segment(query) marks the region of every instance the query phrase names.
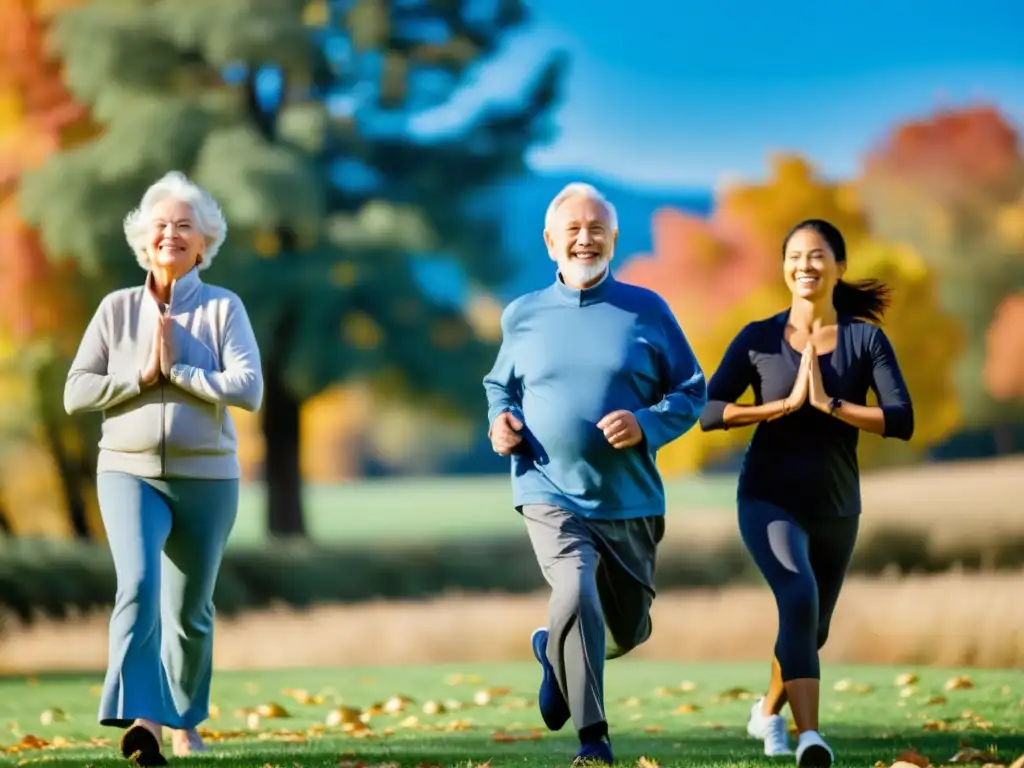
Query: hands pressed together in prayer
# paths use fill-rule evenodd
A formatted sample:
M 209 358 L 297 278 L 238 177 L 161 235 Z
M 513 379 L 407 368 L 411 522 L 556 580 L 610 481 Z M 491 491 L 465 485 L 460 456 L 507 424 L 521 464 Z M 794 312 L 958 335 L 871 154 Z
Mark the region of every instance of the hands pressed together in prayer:
M 792 391 L 783 401 L 783 415 L 789 414 L 803 406 L 805 402 L 809 402 L 811 406 L 825 413 L 830 413 L 831 398 L 824 389 L 818 356 L 812 342 L 808 341 L 803 351 L 801 361 Z
M 152 349 L 149 361 L 141 376 L 141 383 L 145 386 L 150 386 L 156 383 L 162 374 L 166 379 L 170 377 L 170 370 L 174 363 L 173 332 L 174 321 L 170 316 L 162 315 L 159 320 L 155 330 Z

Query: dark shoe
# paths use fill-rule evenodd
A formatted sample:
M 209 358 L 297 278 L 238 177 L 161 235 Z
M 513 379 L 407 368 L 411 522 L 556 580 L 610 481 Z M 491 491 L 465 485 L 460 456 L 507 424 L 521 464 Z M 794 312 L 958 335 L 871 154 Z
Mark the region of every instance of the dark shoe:
M 612 765 L 614 761 L 613 753 L 608 738 L 595 741 L 591 741 L 583 743 L 573 762 L 572 766 L 589 766 Z
M 543 675 L 538 697 L 538 705 L 545 725 L 552 731 L 558 731 L 563 727 L 570 717 L 570 711 L 567 703 L 558 685 L 554 670 L 547 656 L 547 646 L 549 634 L 546 628 L 539 628 L 531 635 L 531 645 L 535 657 L 542 667 Z
M 142 725 L 133 725 L 124 732 L 120 742 L 120 748 L 122 756 L 140 766 L 165 766 L 169 764 L 162 754 L 160 742 L 152 732 Z

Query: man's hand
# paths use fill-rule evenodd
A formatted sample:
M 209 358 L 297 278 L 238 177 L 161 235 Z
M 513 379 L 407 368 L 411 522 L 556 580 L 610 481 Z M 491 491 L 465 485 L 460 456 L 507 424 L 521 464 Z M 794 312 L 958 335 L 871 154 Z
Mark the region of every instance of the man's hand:
M 503 456 L 511 454 L 514 449 L 523 439 L 519 432 L 523 427 L 522 422 L 509 412 L 506 411 L 498 415 L 493 421 L 488 434 L 490 438 L 493 450 L 498 454 Z
M 628 448 L 639 444 L 643 438 L 643 433 L 635 416 L 632 412 L 624 410 L 610 412 L 597 423 L 597 427 L 601 429 L 609 443 L 616 449 Z

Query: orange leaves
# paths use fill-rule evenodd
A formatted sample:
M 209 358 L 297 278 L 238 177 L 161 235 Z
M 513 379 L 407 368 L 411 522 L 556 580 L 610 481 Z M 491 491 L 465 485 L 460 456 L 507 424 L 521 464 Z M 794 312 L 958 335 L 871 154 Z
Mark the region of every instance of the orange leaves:
M 866 158 L 866 179 L 911 186 L 921 194 L 943 199 L 949 203 L 967 202 L 983 188 L 989 195 L 1000 197 L 1012 188 L 1013 181 L 1021 173 L 1021 157 L 1018 137 L 1012 127 L 995 108 L 979 107 L 942 112 L 930 119 L 910 122 L 899 127 Z
M 1024 327 L 1024 292 L 1018 292 L 1005 299 L 997 308 L 992 322 L 986 334 L 986 353 L 983 374 L 986 387 L 991 395 L 1000 401 L 1009 402 L 1024 396 L 1024 335 L 1021 331 Z

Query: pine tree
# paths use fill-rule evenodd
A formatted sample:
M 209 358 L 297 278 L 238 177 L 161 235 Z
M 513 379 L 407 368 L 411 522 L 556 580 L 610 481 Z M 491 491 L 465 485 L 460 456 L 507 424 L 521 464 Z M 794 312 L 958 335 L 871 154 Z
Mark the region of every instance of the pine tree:
M 262 414 L 271 533 L 304 534 L 299 467 L 299 405 L 337 380 L 372 379 L 381 396 L 413 399 L 422 407 L 479 415 L 480 380 L 494 356 L 493 344 L 476 337 L 461 308 L 433 298 L 416 279 L 415 259 L 440 254 L 459 263 L 470 281 L 488 287 L 505 277 L 508 261 L 500 251 L 493 221 L 471 215 L 473 198 L 489 185 L 524 169 L 523 152 L 547 133 L 546 114 L 555 101 L 563 60 L 554 56 L 531 82 L 520 104 L 489 108 L 443 136 L 424 137 L 413 130 L 416 115 L 449 102 L 473 66 L 493 55 L 506 34 L 526 20 L 522 0 L 498 0 L 487 17 L 472 0 L 309 2 L 297 0 L 98 0 L 61 16 L 55 42 L 64 59 L 70 89 L 104 127 L 103 136 L 84 146 L 58 155 L 23 184 L 23 209 L 40 226 L 48 254 L 75 258 L 103 291 L 142 280 L 123 239 L 120 221 L 152 181 L 170 169 L 182 169 L 217 196 L 229 220 L 229 242 L 206 278 L 238 291 L 250 311 L 264 358 L 266 388 Z

